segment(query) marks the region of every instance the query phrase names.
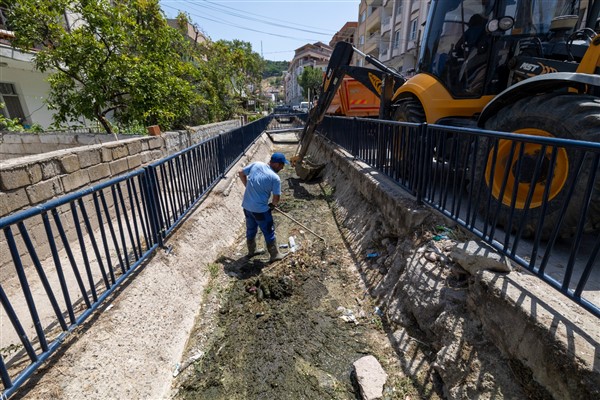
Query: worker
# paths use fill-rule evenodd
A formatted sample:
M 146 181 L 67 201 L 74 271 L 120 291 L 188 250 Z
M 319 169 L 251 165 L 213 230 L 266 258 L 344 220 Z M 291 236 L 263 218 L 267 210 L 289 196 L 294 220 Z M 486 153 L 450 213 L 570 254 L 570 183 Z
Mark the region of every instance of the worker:
M 269 164 L 261 162 L 254 162 L 239 171 L 238 175 L 246 188 L 242 204 L 246 222 L 246 234 L 248 253 L 247 258 L 264 252 L 260 250 L 257 251 L 256 236 L 259 226 L 264 236 L 271 262 L 283 259 L 284 254 L 280 253 L 277 245 L 272 210 L 279 204 L 281 196 L 281 180 L 277 174 L 289 163 L 284 154 L 276 152 L 272 154 Z

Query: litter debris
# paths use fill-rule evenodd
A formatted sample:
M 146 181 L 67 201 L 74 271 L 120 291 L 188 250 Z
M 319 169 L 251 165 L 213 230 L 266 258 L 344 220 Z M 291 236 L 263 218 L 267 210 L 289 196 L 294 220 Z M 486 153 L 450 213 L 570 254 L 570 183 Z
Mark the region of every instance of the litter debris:
M 429 261 L 435 262 L 441 260 L 441 256 L 438 254 L 434 252 L 428 252 L 424 254 L 424 257 Z
M 288 248 L 288 244 L 280 244 L 279 247 L 282 248 Z
M 178 376 L 181 372 L 187 368 L 192 364 L 199 359 L 204 355 L 204 351 L 199 351 L 199 352 L 190 357 L 187 361 L 182 364 L 177 363 L 175 366 L 173 373 L 173 377 L 174 377 Z
M 337 311 L 344 313 L 340 317 L 343 321 L 347 322 L 351 322 L 355 324 L 356 325 L 360 324 L 359 323 L 354 314 L 352 310 L 345 308 L 341 306 L 337 308 Z
M 367 258 L 375 258 L 379 256 L 379 253 L 375 252 L 371 253 L 369 253 L 367 254 Z
M 291 252 L 295 252 L 296 251 L 296 247 L 295 238 L 292 236 L 290 236 L 289 239 L 289 247 Z
M 378 307 L 376 306 L 374 309 L 374 313 L 379 316 L 380 316 L 380 317 L 384 315 L 383 311 Z
M 442 225 L 438 225 L 437 227 L 436 225 L 436 229 L 439 233 L 437 235 L 433 236 L 433 240 L 438 241 L 442 240 L 449 239 L 449 234 L 452 234 L 452 229 Z

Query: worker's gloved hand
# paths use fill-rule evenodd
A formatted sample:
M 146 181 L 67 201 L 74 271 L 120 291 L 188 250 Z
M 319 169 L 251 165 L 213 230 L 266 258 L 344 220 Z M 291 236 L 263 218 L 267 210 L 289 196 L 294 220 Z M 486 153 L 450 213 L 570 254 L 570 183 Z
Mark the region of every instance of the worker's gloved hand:
M 272 203 L 269 203 L 268 205 L 270 210 L 276 209 L 275 208 L 276 206 Z

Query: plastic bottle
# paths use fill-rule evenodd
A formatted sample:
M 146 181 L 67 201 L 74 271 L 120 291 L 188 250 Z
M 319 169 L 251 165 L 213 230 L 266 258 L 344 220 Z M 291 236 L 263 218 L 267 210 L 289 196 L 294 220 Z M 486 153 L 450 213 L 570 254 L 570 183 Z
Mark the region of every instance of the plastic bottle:
M 291 252 L 295 252 L 296 250 L 295 238 L 292 236 L 290 236 L 289 239 L 289 247 Z

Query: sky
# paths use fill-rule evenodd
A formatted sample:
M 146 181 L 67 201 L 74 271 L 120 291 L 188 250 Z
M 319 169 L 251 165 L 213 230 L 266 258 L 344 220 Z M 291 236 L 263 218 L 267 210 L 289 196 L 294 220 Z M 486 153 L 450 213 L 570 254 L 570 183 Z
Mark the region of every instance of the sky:
M 179 11 L 186 12 L 194 23 L 212 40 L 242 40 L 251 43 L 253 50 L 267 60 L 278 61 L 291 61 L 294 55 L 294 50 L 308 43 L 322 42 L 328 44 L 334 34 L 341 29 L 347 21 L 358 21 L 358 11 L 360 0 L 160 0 L 161 7 L 168 18 L 175 18 Z

